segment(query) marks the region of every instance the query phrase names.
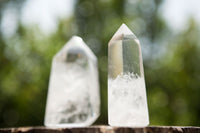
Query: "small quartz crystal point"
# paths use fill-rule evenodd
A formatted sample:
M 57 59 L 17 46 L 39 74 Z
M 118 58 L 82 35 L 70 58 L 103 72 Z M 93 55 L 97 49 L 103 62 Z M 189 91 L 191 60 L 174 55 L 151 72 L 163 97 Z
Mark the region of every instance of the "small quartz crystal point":
M 130 29 L 123 23 L 121 26 L 111 39 L 108 45 L 108 117 L 109 125 L 114 126 L 131 126 L 138 127 L 147 126 L 149 123 L 149 119 L 147 102 L 145 82 L 144 77 L 142 56 L 140 42 Z
M 99 85 L 98 76 L 97 62 L 97 58 L 80 37 L 74 35 L 67 43 L 53 58 L 48 91 L 46 110 L 45 116 L 45 120 L 44 122 L 45 126 L 54 127 L 75 127 L 88 126 L 95 122 L 99 115 L 100 107 Z

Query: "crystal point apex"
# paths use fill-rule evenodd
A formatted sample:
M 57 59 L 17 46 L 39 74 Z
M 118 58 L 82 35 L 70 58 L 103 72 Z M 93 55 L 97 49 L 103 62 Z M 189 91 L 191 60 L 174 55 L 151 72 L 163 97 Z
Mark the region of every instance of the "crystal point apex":
M 125 23 L 122 23 L 122 24 L 116 32 L 111 39 L 109 43 L 112 41 L 119 40 L 123 38 L 123 37 L 129 35 L 127 36 L 131 35 L 135 37 L 136 39 L 136 36 L 134 34 L 128 27 Z

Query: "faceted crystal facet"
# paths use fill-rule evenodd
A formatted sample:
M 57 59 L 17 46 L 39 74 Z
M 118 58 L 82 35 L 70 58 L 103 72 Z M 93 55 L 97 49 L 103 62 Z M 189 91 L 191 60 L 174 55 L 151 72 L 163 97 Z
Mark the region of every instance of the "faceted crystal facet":
M 100 105 L 99 86 L 98 78 L 97 61 L 96 57 L 83 41 L 80 37 L 75 36 L 53 57 L 50 79 L 48 93 L 46 109 L 45 118 L 45 126 L 62 127 L 90 126 L 99 116 Z
M 108 45 L 108 114 L 109 124 L 112 126 L 136 126 L 134 127 L 142 126 L 146 126 L 149 124 L 149 120 L 147 102 L 145 82 L 144 77 L 143 66 L 142 55 L 139 41 L 129 28 L 124 24 L 122 25 L 115 34 L 110 41 Z

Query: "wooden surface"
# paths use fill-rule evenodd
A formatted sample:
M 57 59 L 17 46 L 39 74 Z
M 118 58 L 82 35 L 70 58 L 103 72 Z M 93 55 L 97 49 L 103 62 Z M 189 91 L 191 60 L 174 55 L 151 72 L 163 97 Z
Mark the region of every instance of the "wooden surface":
M 91 126 L 91 127 L 73 128 L 56 128 L 38 127 L 28 127 L 10 128 L 0 128 L 0 133 L 200 133 L 200 127 L 147 127 L 141 128 L 123 127 L 119 127 L 101 126 Z

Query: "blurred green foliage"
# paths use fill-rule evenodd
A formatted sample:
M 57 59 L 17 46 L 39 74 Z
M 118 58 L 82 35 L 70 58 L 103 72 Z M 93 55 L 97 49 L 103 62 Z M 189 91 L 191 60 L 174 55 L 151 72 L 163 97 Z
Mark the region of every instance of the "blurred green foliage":
M 8 38 L 4 37 L 1 31 L 0 36 L 0 127 L 21 126 L 28 126 L 43 125 L 45 107 L 52 56 L 74 35 L 80 35 L 83 39 L 98 57 L 101 94 L 101 115 L 95 124 L 107 124 L 107 44 L 111 37 L 122 23 L 126 23 L 140 39 L 142 46 L 144 60 L 144 64 L 150 119 L 150 125 L 167 125 L 200 126 L 200 63 L 200 53 L 199 38 L 200 34 L 198 25 L 191 18 L 189 28 L 183 32 L 178 34 L 173 34 L 173 31 L 167 27 L 165 22 L 159 14 L 159 7 L 162 1 L 156 0 L 130 1 L 132 0 L 76 0 L 74 16 L 67 19 L 60 20 L 57 31 L 48 36 L 42 33 L 36 26 L 26 27 L 19 22 L 17 30 L 15 34 Z M 23 1 L 5 0 L 0 2 L 1 18 L 5 5 L 11 2 L 20 10 L 20 6 Z

